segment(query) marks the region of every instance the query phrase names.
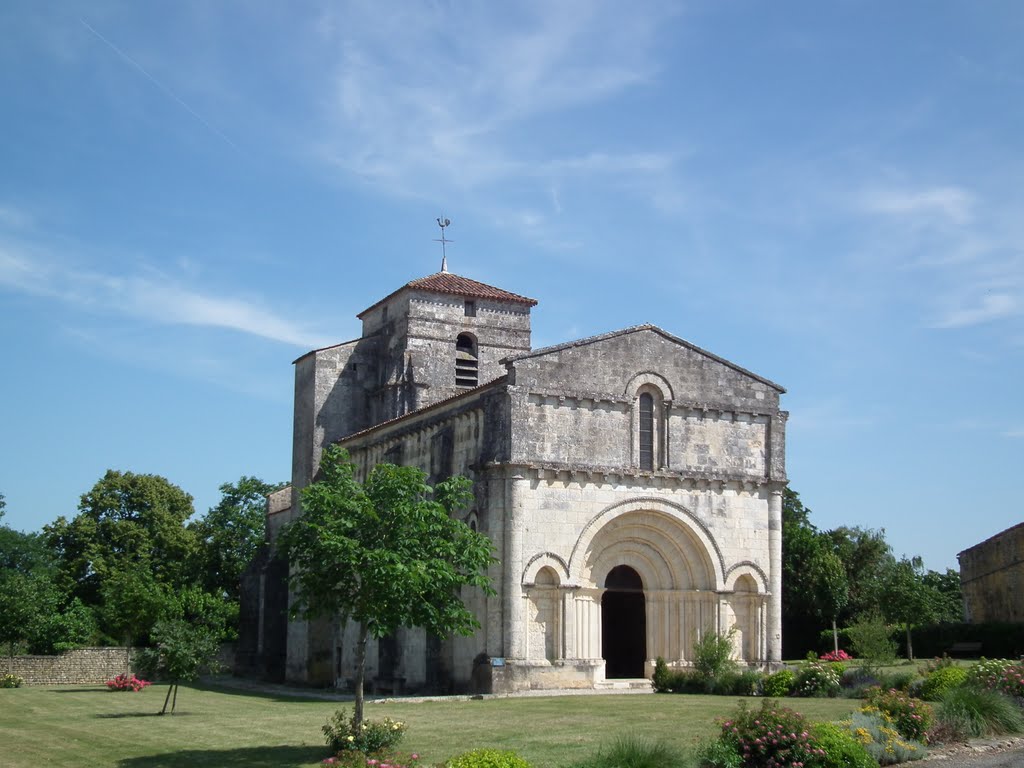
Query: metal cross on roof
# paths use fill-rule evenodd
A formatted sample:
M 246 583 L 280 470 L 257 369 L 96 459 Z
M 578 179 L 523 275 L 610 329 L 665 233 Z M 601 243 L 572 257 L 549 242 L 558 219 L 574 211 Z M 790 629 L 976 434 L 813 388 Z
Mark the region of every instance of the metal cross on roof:
M 449 219 L 442 216 L 436 219 L 438 224 L 441 229 L 441 237 L 434 240 L 442 244 L 442 260 L 441 273 L 447 273 L 448 271 L 446 257 L 446 244 L 455 241 L 447 240 L 445 237 L 445 228 L 449 226 L 451 222 Z

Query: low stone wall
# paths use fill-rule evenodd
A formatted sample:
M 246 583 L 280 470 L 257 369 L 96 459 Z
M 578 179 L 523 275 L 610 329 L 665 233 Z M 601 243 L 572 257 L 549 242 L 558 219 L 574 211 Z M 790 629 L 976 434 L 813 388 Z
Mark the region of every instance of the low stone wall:
M 26 685 L 102 684 L 119 674 L 131 671 L 127 662 L 126 650 L 122 648 L 105 647 L 101 648 L 83 648 L 65 652 L 56 656 L 29 655 L 0 658 L 0 667 L 5 673 L 9 671 L 23 678 Z

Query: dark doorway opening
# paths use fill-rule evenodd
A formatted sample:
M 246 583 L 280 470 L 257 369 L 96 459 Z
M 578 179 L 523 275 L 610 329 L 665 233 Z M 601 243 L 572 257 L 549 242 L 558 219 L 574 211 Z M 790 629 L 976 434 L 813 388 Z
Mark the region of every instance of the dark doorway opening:
M 612 569 L 605 581 L 606 590 L 602 597 L 602 638 L 603 656 L 606 662 L 606 678 L 644 678 L 646 655 L 646 616 L 642 581 L 638 573 L 628 566 L 620 565 Z

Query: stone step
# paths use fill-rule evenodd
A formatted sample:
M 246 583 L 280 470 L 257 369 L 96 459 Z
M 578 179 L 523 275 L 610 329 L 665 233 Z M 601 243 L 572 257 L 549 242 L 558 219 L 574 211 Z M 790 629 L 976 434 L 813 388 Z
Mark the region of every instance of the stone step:
M 634 679 L 611 679 L 602 681 L 595 683 L 595 689 L 602 690 L 652 690 L 652 684 L 650 680 L 646 678 L 638 678 Z

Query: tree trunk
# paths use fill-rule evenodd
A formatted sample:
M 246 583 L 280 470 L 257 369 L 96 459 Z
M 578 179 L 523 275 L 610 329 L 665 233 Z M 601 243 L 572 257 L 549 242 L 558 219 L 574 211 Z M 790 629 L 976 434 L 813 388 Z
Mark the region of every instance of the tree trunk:
M 178 690 L 178 684 L 179 683 L 175 682 L 174 687 L 174 693 L 172 701 L 171 710 L 172 715 L 174 714 L 176 707 L 176 701 Z
M 163 708 L 160 713 L 162 715 L 166 714 L 168 703 L 170 699 L 171 693 L 173 687 L 173 683 L 171 683 L 168 688 L 168 689 Z
M 914 660 L 911 635 L 911 626 L 908 622 L 905 626 L 906 631 L 906 635 L 907 655 L 909 660 L 912 661 Z
M 366 623 L 359 623 L 359 635 L 357 645 L 355 687 L 355 700 L 352 727 L 354 732 L 358 733 L 363 722 L 364 702 L 364 686 L 366 647 L 368 633 Z
M 833 617 L 832 622 L 832 626 L 834 642 L 834 651 L 837 655 L 839 650 L 837 625 L 835 617 Z

